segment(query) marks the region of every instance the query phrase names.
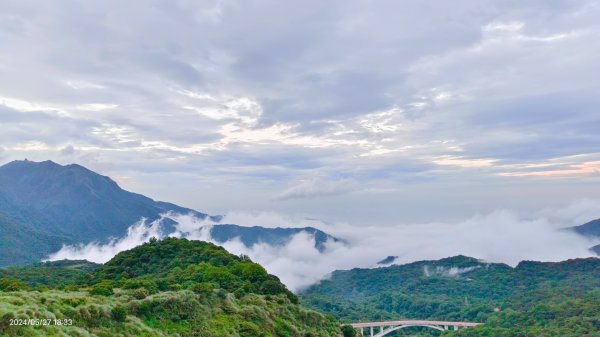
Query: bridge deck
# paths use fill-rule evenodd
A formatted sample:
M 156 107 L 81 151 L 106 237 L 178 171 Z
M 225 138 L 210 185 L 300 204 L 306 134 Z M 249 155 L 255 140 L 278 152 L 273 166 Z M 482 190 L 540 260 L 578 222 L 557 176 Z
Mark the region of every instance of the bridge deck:
M 461 322 L 440 321 L 418 320 L 400 320 L 396 321 L 390 321 L 370 322 L 356 323 L 348 324 L 355 328 L 374 327 L 388 326 L 403 325 L 428 325 L 447 326 L 470 327 L 481 325 L 483 323 Z

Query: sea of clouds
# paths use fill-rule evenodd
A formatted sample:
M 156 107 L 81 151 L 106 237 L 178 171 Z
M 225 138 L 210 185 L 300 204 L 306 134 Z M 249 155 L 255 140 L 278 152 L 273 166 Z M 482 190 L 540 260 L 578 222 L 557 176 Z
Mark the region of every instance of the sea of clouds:
M 298 291 L 327 277 L 333 270 L 359 267 L 368 268 L 376 266 L 378 261 L 388 256 L 397 256 L 395 263 L 404 263 L 428 259 L 437 259 L 461 254 L 492 262 L 501 262 L 514 266 L 521 260 L 559 261 L 571 258 L 595 256 L 588 248 L 598 243 L 563 228 L 582 223 L 600 216 L 600 202 L 593 200 L 582 200 L 560 208 L 542 210 L 526 216 L 510 210 L 500 210 L 485 214 L 478 214 L 459 222 L 443 223 L 400 224 L 393 226 L 378 226 L 374 224 L 358 225 L 343 223 L 327 223 L 322 221 L 267 212 L 231 212 L 225 216 L 223 223 L 233 223 L 244 226 L 285 227 L 316 227 L 342 240 L 340 241 L 329 240 L 324 251 L 320 252 L 315 248 L 314 237 L 304 231 L 294 236 L 286 245 L 274 246 L 262 243 L 247 248 L 239 239 L 233 239 L 221 245 L 235 255 L 245 254 L 261 264 L 271 273 L 277 275 L 291 290 Z M 152 237 L 161 237 L 161 219 L 151 222 L 143 219 L 130 227 L 125 237 L 112 239 L 107 243 L 90 243 L 86 245 L 63 246 L 59 251 L 49 256 L 47 260 L 80 259 L 101 263 L 109 260 L 120 251 L 130 249 L 147 241 Z M 186 215 L 169 213 L 162 216 L 177 221 L 176 230 L 170 236 L 213 242 L 209 229 L 220 224 Z

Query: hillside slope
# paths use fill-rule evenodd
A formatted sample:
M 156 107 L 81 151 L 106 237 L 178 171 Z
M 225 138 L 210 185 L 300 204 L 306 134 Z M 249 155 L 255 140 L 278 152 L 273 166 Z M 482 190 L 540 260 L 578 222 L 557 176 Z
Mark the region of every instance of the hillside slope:
M 356 269 L 334 272 L 331 278 L 309 288 L 301 296 L 303 303 L 310 307 L 333 315 L 344 322 L 372 320 L 415 319 L 434 319 L 460 321 L 485 322 L 485 326 L 473 330 L 465 329 L 459 336 L 599 336 L 590 332 L 600 332 L 600 262 L 599 258 L 576 259 L 554 263 L 523 261 L 514 268 L 504 264 L 486 263 L 463 255 L 434 261 L 424 261 L 375 269 Z M 580 329 L 574 331 L 578 318 Z M 513 322 L 512 329 L 505 330 Z M 581 334 L 572 334 L 578 330 Z
M 132 336 L 267 337 L 284 336 L 303 337 L 310 336 L 341 337 L 339 325 L 321 314 L 300 307 L 295 296 L 274 276 L 270 275 L 259 265 L 246 258 L 232 255 L 222 248 L 209 243 L 171 238 L 162 240 L 151 242 L 119 254 L 105 265 L 88 270 L 86 277 L 74 277 L 68 286 L 50 285 L 51 290 L 29 291 L 23 281 L 34 282 L 36 267 L 40 274 L 47 273 L 47 266 L 12 268 L 11 279 L 0 279 L 0 301 L 0 322 L 7 322 L 11 319 L 54 318 L 71 320 L 62 325 L 12 326 L 0 323 L 0 336 L 56 336 L 63 335 Z M 81 272 L 82 262 L 62 262 L 65 268 L 76 264 Z M 18 274 L 19 269 L 24 271 L 22 277 Z

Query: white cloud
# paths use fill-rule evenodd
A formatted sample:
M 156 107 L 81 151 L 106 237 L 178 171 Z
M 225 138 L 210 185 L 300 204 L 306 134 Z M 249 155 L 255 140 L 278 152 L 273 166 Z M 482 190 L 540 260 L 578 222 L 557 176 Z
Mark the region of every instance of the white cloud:
M 77 245 L 73 246 L 65 245 L 57 252 L 50 255 L 47 260 L 52 261 L 66 259 L 85 259 L 92 262 L 101 263 L 105 263 L 117 254 L 122 251 L 131 249 L 147 241 L 152 237 L 159 237 L 160 231 L 160 221 L 155 221 L 148 224 L 144 218 L 137 223 L 131 226 L 124 237 L 110 240 L 110 242 L 103 244 L 97 242 L 93 242 L 86 245 Z
M 335 181 L 331 181 L 320 179 L 310 179 L 299 183 L 282 192 L 275 197 L 276 200 L 286 200 L 295 199 L 312 198 L 330 196 L 351 192 L 355 188 L 351 182 L 343 180 Z
M 221 245 L 234 254 L 244 254 L 261 264 L 271 273 L 275 274 L 290 288 L 297 291 L 325 277 L 334 270 L 358 267 L 369 268 L 386 256 L 398 256 L 394 263 L 406 263 L 418 260 L 437 259 L 461 254 L 492 262 L 502 262 L 515 266 L 520 260 L 559 261 L 571 258 L 594 256 L 588 249 L 595 243 L 571 232 L 562 230 L 553 221 L 581 212 L 598 210 L 597 204 L 581 202 L 552 212 L 547 210 L 541 211 L 535 218 L 525 218 L 512 211 L 502 210 L 483 215 L 476 215 L 463 221 L 448 223 L 407 224 L 383 227 L 370 224 L 355 226 L 342 223 L 330 224 L 312 220 L 289 218 L 272 213 L 233 213 L 225 217 L 224 223 L 240 222 L 246 225 L 254 225 L 292 227 L 311 225 L 343 240 L 339 242 L 328 241 L 324 252 L 320 252 L 315 248 L 314 237 L 304 232 L 295 235 L 291 241 L 283 246 L 272 246 L 260 243 L 248 248 L 235 238 Z M 141 222 L 129 228 L 127 236 L 104 245 L 94 243 L 84 246 L 65 246 L 58 252 L 51 255 L 48 259 L 86 259 L 98 262 L 105 262 L 120 251 L 131 248 L 159 234 L 158 222 L 148 224 Z M 170 214 L 179 224 L 173 236 L 199 240 L 210 241 L 210 222 L 187 216 Z M 431 271 L 453 276 L 466 271 L 458 269 Z

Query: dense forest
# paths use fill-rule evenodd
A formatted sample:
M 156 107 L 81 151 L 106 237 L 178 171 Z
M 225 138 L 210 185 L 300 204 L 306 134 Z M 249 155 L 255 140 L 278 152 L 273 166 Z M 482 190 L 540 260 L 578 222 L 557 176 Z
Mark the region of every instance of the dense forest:
M 600 259 L 594 258 L 570 260 L 558 263 L 522 262 L 514 268 L 503 264 L 484 263 L 470 257 L 458 256 L 436 261 L 423 261 L 404 265 L 373 269 L 358 269 L 334 272 L 331 278 L 306 290 L 301 297 L 304 304 L 310 307 L 333 315 L 342 322 L 399 319 L 433 319 L 457 321 L 484 322 L 483 326 L 447 333 L 447 335 L 468 336 L 600 336 Z M 398 335 L 418 332 L 423 335 L 438 335 L 439 333 L 422 329 L 422 331 L 398 331 Z
M 281 283 L 278 278 L 267 273 L 264 268 L 247 258 L 232 255 L 222 248 L 205 242 L 169 238 L 159 241 L 155 240 L 119 254 L 106 264 L 101 266 L 79 261 L 66 261 L 38 264 L 33 266 L 8 268 L 0 271 L 0 336 L 86 336 L 92 334 L 98 336 L 204 336 L 210 337 L 233 336 L 251 337 L 286 336 L 306 337 L 311 336 L 342 336 L 339 324 L 334 320 L 298 305 L 298 298 Z M 15 319 L 20 324 L 27 322 L 34 325 L 10 325 Z

